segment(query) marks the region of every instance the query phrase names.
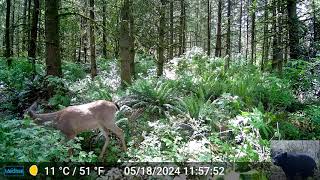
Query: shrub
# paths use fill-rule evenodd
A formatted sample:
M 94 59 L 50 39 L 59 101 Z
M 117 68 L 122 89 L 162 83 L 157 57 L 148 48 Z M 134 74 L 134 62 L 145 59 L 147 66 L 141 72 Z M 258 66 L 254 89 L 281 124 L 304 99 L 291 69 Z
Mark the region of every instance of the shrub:
M 97 159 L 96 155 L 91 152 L 88 153 L 81 150 L 80 143 L 81 139 L 76 140 L 76 142 L 68 142 L 68 144 L 62 144 L 61 142 L 64 138 L 59 131 L 46 129 L 40 126 L 33 124 L 30 119 L 19 120 L 17 119 L 12 119 L 10 120 L 1 120 L 0 127 L 0 155 L 1 153 L 0 160 L 2 162 L 47 162 L 51 161 L 58 162 L 89 162 L 96 161 Z M 68 152 L 69 147 L 74 149 L 74 155 L 71 157 L 69 157 Z

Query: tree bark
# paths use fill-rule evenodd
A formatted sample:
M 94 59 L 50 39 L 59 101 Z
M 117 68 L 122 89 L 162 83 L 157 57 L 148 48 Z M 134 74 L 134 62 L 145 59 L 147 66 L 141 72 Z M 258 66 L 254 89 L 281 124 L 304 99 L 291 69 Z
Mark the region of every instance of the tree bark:
M 6 0 L 6 6 L 7 4 L 6 13 L 6 19 L 5 36 L 5 47 L 6 45 L 5 55 L 4 55 L 6 58 L 8 66 L 10 67 L 12 63 L 11 54 L 11 50 L 10 33 L 10 14 L 11 0 Z
M 256 14 L 255 10 L 256 12 L 255 5 L 256 7 L 255 3 L 257 2 L 253 1 L 251 5 L 252 9 L 251 20 L 251 25 L 252 23 L 251 28 L 251 55 L 250 64 L 254 64 L 256 60 L 255 57 L 256 59 L 255 53 L 256 55 L 256 39 L 255 41 L 256 32 L 255 34 L 256 28 L 255 20 L 256 18 Z
M 218 12 L 217 27 L 216 44 L 215 52 L 215 56 L 217 57 L 221 57 L 222 44 L 222 40 L 221 27 L 222 26 L 221 22 L 222 16 L 222 0 L 219 0 L 218 3 Z
M 288 21 L 289 35 L 290 58 L 293 59 L 298 59 L 299 57 L 299 40 L 300 36 L 299 31 L 299 21 L 297 15 L 297 0 L 287 0 Z
M 29 44 L 28 56 L 32 61 L 33 72 L 33 76 L 37 75 L 36 74 L 35 62 L 36 56 L 37 42 L 38 29 L 39 13 L 39 9 L 40 5 L 39 0 L 34 0 L 34 7 L 32 21 L 31 26 L 31 30 L 30 32 L 31 36 Z
M 207 55 L 210 56 L 211 52 L 211 5 L 210 0 L 207 0 Z
M 93 22 L 95 18 L 94 11 L 94 0 L 90 0 L 90 20 L 91 18 L 90 25 L 90 52 L 91 70 L 91 77 L 93 80 L 95 76 L 97 76 L 96 58 L 95 37 L 95 23 Z
M 46 9 L 45 13 L 46 17 L 45 23 L 46 41 L 46 65 L 47 75 L 51 75 L 61 77 L 62 75 L 60 53 L 59 26 L 59 19 L 58 14 L 59 4 L 59 0 L 47 0 L 45 1 Z
M 11 20 L 11 24 L 10 37 L 11 41 L 10 39 L 11 45 L 11 56 L 14 56 L 14 46 L 15 42 L 14 44 L 15 28 L 15 4 L 16 4 L 15 0 L 13 0 L 13 2 L 11 4 L 12 8 L 11 17 L 12 15 Z
M 102 19 L 103 20 L 102 23 L 103 28 L 102 26 L 103 33 L 102 34 L 103 38 L 102 36 L 102 40 L 103 46 L 102 44 L 103 51 L 102 49 L 103 53 L 103 57 L 106 58 L 107 58 L 107 46 L 106 31 L 106 1 L 103 1 L 104 5 L 103 3 Z
M 269 13 L 268 15 L 269 11 L 268 8 L 269 8 L 268 4 L 268 0 L 265 0 L 264 6 L 264 16 L 263 39 L 262 55 L 261 64 L 261 69 L 263 72 L 266 61 L 267 63 L 268 57 L 268 50 L 269 48 L 268 43 L 269 45 L 268 39 L 269 23 L 268 24 Z
M 185 51 L 185 41 L 186 43 L 185 36 L 185 27 L 186 23 L 185 20 L 186 22 L 185 6 L 185 2 L 184 0 L 180 0 L 180 39 L 179 37 L 180 44 L 179 51 L 179 55 L 183 54 Z M 162 0 L 160 1 L 164 4 L 166 3 Z
M 238 44 L 239 42 L 238 47 L 239 47 L 238 52 L 241 53 L 242 47 L 242 41 L 241 43 L 242 37 L 242 22 L 243 10 L 242 8 L 243 4 L 243 0 L 240 0 L 240 10 L 239 25 L 239 38 L 238 42 L 239 40 Z
M 28 33 L 27 32 L 27 27 L 26 22 L 27 24 L 26 20 L 27 22 L 27 12 L 28 0 L 24 0 L 23 13 L 22 22 L 23 26 L 22 35 L 22 52 L 26 51 L 27 49 L 27 45 L 26 38 Z
M 134 63 L 135 57 L 135 33 L 133 11 L 133 0 L 129 0 L 129 15 L 129 38 L 130 36 L 129 43 L 129 53 L 130 69 L 131 75 L 134 79 L 135 77 L 135 61 Z
M 157 72 L 157 76 L 159 77 L 163 75 L 164 61 L 165 61 L 164 52 L 164 45 L 165 27 L 165 4 L 166 0 L 161 0 L 160 14 L 159 30 L 158 55 L 158 59 L 157 64 L 158 62 Z M 181 53 L 183 46 L 183 40 L 182 36 L 183 32 L 179 32 L 181 33 L 180 36 L 180 53 Z M 181 2 L 185 2 L 182 0 L 181 0 Z
M 130 39 L 129 28 L 129 10 L 130 6 L 129 4 L 129 0 L 124 0 L 121 10 L 120 32 L 120 37 L 119 41 L 120 53 L 121 73 L 121 85 L 123 88 L 131 84 L 131 79 L 130 60 L 130 47 L 129 43 Z
M 170 40 L 169 55 L 169 59 L 172 59 L 173 57 L 173 50 L 174 38 L 174 34 L 173 19 L 173 9 L 174 7 L 173 0 L 171 0 L 170 3 Z
M 227 45 L 226 49 L 226 52 L 227 58 L 225 58 L 226 60 L 225 59 L 225 64 L 224 69 L 226 70 L 228 69 L 230 65 L 231 53 L 231 0 L 228 0 L 228 5 L 227 9 L 228 7 L 227 16 L 228 20 L 226 21 L 228 21 L 227 28 L 227 32 L 226 47 Z

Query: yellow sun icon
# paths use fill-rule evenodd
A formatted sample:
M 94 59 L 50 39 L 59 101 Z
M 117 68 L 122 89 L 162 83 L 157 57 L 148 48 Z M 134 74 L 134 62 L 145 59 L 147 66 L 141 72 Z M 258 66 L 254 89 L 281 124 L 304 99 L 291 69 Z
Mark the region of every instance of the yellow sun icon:
M 29 173 L 33 176 L 36 176 L 38 172 L 38 167 L 36 165 L 32 165 L 29 169 Z

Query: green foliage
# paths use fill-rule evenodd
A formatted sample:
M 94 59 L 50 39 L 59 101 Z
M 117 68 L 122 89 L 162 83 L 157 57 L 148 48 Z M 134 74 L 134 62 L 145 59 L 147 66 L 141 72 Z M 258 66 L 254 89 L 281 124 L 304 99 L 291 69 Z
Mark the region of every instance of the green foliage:
M 175 97 L 174 86 L 174 82 L 170 81 L 168 81 L 158 80 L 156 83 L 155 80 L 138 80 L 130 87 L 129 88 L 129 92 L 133 99 L 130 103 L 130 105 L 134 108 L 145 107 L 148 111 L 159 114 L 163 114 L 164 112 L 165 111 L 174 109 L 173 105 L 176 98 Z
M 62 144 L 62 141 L 66 138 L 61 135 L 60 131 L 46 129 L 40 126 L 33 124 L 31 120 L 29 119 L 20 120 L 16 119 L 4 120 L 2 118 L 0 125 L 0 152 L 2 156 L 0 156 L 0 162 L 46 162 L 50 161 L 69 162 L 81 162 L 85 161 L 87 162 L 96 161 L 97 157 L 91 152 L 88 153 L 81 150 L 80 141 L 82 140 L 76 140 L 76 143 L 72 142 L 68 142 L 68 144 Z M 68 148 L 72 148 L 74 152 L 73 156 L 69 157 L 68 152 Z
M 76 81 L 85 77 L 86 75 L 86 73 L 84 69 L 83 65 L 75 63 L 74 63 L 67 62 L 63 64 L 62 68 L 64 76 L 64 78 L 68 81 Z

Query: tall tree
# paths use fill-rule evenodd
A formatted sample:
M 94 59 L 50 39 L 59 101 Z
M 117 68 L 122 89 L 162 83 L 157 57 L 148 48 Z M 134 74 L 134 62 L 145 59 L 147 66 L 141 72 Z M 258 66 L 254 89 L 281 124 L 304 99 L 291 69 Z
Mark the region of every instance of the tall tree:
M 207 0 L 207 55 L 210 56 L 211 52 L 211 5 L 210 0 Z
M 105 58 L 107 58 L 107 43 L 106 30 L 107 32 L 106 25 L 106 11 L 107 7 L 106 4 L 107 4 L 105 0 L 103 2 L 102 9 L 103 7 L 102 14 L 102 32 L 103 30 L 102 37 L 102 46 L 103 50 L 102 48 L 103 56 Z
M 277 32 L 278 34 L 277 27 L 277 20 L 278 22 L 277 13 L 277 0 L 273 0 L 272 3 L 272 35 L 273 33 L 272 40 L 272 68 L 273 70 L 277 68 L 278 60 L 279 47 L 278 43 Z
M 45 19 L 45 23 L 46 45 L 46 67 L 47 75 L 60 76 L 61 78 L 62 74 L 61 63 L 60 55 L 59 24 L 58 10 L 59 8 L 59 0 L 46 0 L 45 3 L 45 10 L 46 8 L 45 14 L 46 18 Z
M 221 25 L 222 21 L 222 0 L 219 0 L 218 3 L 218 12 L 217 19 L 218 17 L 217 22 L 217 30 L 216 41 L 215 56 L 217 57 L 221 57 L 222 43 L 222 33 L 221 31 L 222 27 L 221 29 L 222 23 Z
M 27 14 L 28 0 L 24 0 L 23 13 L 23 17 L 21 18 L 23 18 L 22 22 L 23 26 L 22 43 L 22 50 L 23 52 L 26 51 L 27 47 L 26 39 L 27 35 Z
M 264 0 L 264 14 L 263 31 L 263 40 L 262 51 L 261 68 L 262 72 L 264 69 L 265 63 L 267 62 L 268 58 L 268 57 L 269 51 L 268 53 L 269 47 L 269 43 L 268 39 L 269 33 L 268 34 L 269 28 L 269 24 L 268 20 L 269 16 L 269 11 L 268 0 Z
M 11 19 L 10 37 L 11 47 L 11 56 L 14 56 L 14 44 L 15 28 L 15 9 L 16 1 L 14 0 L 12 0 L 11 7 L 12 5 L 11 16 L 12 16 Z
M 6 48 L 4 57 L 5 55 L 7 62 L 8 66 L 11 66 L 12 62 L 11 55 L 12 50 L 11 52 L 10 34 L 10 14 L 11 0 L 6 0 L 6 6 L 7 4 L 6 13 L 6 17 L 5 34 L 5 46 Z
M 157 75 L 158 77 L 162 76 L 163 72 L 164 63 L 165 59 L 164 54 L 164 46 L 165 26 L 166 22 L 165 21 L 165 10 L 166 0 L 162 0 L 159 2 L 161 2 L 159 11 L 160 17 L 159 25 L 158 29 L 159 33 L 158 52 L 158 58 L 157 65 L 158 63 L 157 71 Z M 180 45 L 180 51 L 182 51 L 183 46 L 182 44 L 183 44 L 182 40 L 183 41 L 182 37 L 179 38 L 181 38 Z M 184 34 L 181 32 L 180 32 L 180 33 Z M 184 0 L 180 0 L 182 1 Z
M 239 50 L 238 48 L 238 53 L 241 53 L 242 47 L 242 41 L 241 43 L 242 37 L 242 24 L 243 10 L 242 5 L 243 7 L 243 0 L 240 0 L 240 10 L 239 25 L 239 38 L 238 42 L 239 40 L 238 44 L 239 42 L 238 46 Z
M 225 64 L 224 69 L 226 70 L 228 69 L 230 65 L 231 53 L 231 0 L 228 0 L 227 15 L 228 20 L 226 21 L 228 21 L 227 26 L 227 31 L 226 46 L 227 46 L 226 48 L 226 52 L 227 58 L 225 58 Z
M 288 21 L 289 36 L 290 58 L 293 59 L 298 59 L 299 57 L 299 40 L 300 36 L 299 31 L 299 21 L 297 15 L 297 0 L 287 0 Z
M 31 30 L 30 32 L 31 36 L 29 44 L 28 57 L 31 58 L 32 62 L 34 76 L 36 74 L 35 63 L 36 55 L 37 43 L 38 27 L 39 15 L 39 11 L 40 5 L 39 0 L 34 0 L 34 5 L 32 21 L 31 26 Z
M 130 5 L 129 0 L 124 0 L 124 1 L 121 8 L 121 12 L 120 31 L 120 36 L 119 43 L 120 53 L 121 73 L 121 83 L 122 87 L 126 87 L 126 86 L 131 84 L 131 77 L 130 62 L 129 57 L 130 59 L 130 54 L 129 50 L 130 46 L 129 43 L 130 39 L 129 30 L 129 11 Z
M 256 33 L 256 21 L 255 23 L 256 15 L 256 0 L 253 0 L 251 6 L 251 12 L 252 10 L 251 15 L 251 55 L 250 64 L 254 64 L 256 59 L 255 60 L 256 56 L 256 37 L 255 39 Z
M 185 20 L 186 22 L 185 5 L 185 0 L 180 0 L 180 36 L 179 41 L 180 39 L 179 55 L 183 54 L 185 51 L 185 28 L 186 24 Z M 163 0 L 161 0 L 161 3 L 163 4 L 167 3 Z M 165 20 L 164 18 L 164 22 L 165 24 Z M 161 19 L 160 20 L 161 22 Z
M 172 0 L 170 2 L 170 39 L 169 54 L 169 59 L 172 59 L 173 57 L 173 51 L 174 35 L 174 27 L 173 25 L 174 21 L 173 23 L 174 19 L 173 15 L 174 11 L 173 13 L 174 9 L 174 1 Z
M 95 25 L 94 18 L 95 20 L 94 9 L 94 0 L 90 0 L 90 20 L 91 18 L 90 25 L 90 52 L 91 70 L 91 76 L 92 80 L 96 75 L 97 77 L 96 57 L 95 38 Z
M 129 0 L 129 5 L 130 7 L 128 17 L 129 15 L 129 49 L 130 47 L 129 52 L 130 70 L 132 77 L 135 78 L 135 61 L 134 63 L 135 55 L 135 30 L 134 25 L 133 8 L 133 0 Z

